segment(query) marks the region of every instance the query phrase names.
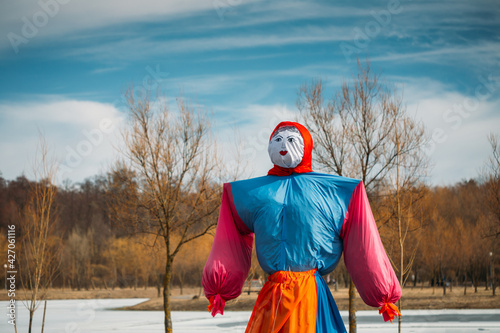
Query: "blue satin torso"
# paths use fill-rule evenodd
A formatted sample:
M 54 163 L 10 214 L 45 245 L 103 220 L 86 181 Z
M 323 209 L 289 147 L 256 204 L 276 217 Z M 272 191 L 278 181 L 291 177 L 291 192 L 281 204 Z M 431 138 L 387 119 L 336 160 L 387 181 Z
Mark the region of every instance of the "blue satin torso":
M 342 254 L 342 241 L 339 236 L 352 193 L 360 181 L 354 179 L 313 172 L 283 176 L 268 176 L 233 182 L 231 184 L 234 204 L 239 216 L 249 229 L 255 233 L 256 250 L 259 262 L 264 271 L 269 274 L 282 270 L 305 271 L 316 268 L 322 276 L 327 274 L 335 268 Z

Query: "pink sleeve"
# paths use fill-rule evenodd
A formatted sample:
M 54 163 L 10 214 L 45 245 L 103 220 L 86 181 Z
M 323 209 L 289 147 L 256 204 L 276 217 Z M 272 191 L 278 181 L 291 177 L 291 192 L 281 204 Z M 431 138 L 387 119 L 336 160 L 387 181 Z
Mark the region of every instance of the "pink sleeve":
M 211 251 L 204 268 L 202 282 L 206 296 L 210 302 L 209 310 L 214 317 L 217 313 L 223 314 L 225 301 L 233 299 L 239 296 L 249 271 L 250 267 L 253 242 L 254 236 L 239 217 L 234 206 L 230 183 L 224 184 L 221 206 L 214 240 Z
M 359 182 L 352 195 L 341 232 L 341 237 L 343 238 L 344 256 L 345 265 L 361 297 L 366 304 L 373 307 L 383 307 L 379 312 L 384 314 L 384 321 L 391 320 L 400 313 L 394 304 L 401 296 L 401 290 L 400 285 L 382 244 L 366 193 L 363 183 Z

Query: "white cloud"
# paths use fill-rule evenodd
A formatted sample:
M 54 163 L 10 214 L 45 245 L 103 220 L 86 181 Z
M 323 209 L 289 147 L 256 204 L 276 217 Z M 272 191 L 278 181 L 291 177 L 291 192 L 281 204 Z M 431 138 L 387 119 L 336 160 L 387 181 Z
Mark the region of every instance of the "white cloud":
M 2 2 L 2 10 L 0 13 L 0 19 L 3 23 L 3 26 L 13 27 L 24 24 L 20 18 L 25 17 L 32 19 L 34 14 L 41 11 L 54 14 L 53 20 L 55 25 L 63 26 L 71 30 L 64 33 L 92 28 L 114 25 L 119 23 L 136 22 L 149 19 L 157 19 L 163 16 L 185 15 L 187 13 L 213 8 L 212 2 L 200 0 L 185 1 L 181 0 L 144 0 L 140 2 L 131 1 L 111 0 L 104 1 L 94 0 L 79 1 L 77 0 L 26 0 L 24 1 L 16 1 Z M 46 7 L 40 4 L 47 3 Z M 55 28 L 46 27 L 51 30 Z
M 215 29 L 223 29 L 227 31 L 239 27 L 251 26 L 306 19 L 329 18 L 343 18 L 369 15 L 369 8 L 362 8 L 326 5 L 312 2 L 306 3 L 299 1 L 275 1 L 249 0 L 241 1 L 167 0 L 144 0 L 139 2 L 133 1 L 109 0 L 105 1 L 93 0 L 80 1 L 76 0 L 27 0 L 23 1 L 4 1 L 0 3 L 0 29 L 4 34 L 13 33 L 23 37 L 23 28 L 28 20 L 31 24 L 40 19 L 40 26 L 34 25 L 36 32 L 36 40 L 40 39 L 67 36 L 75 37 L 75 33 L 99 29 L 99 34 L 93 38 L 110 33 L 103 28 L 126 24 L 144 22 L 159 22 L 192 16 L 203 12 L 213 16 L 213 20 L 207 20 L 203 27 L 197 25 L 183 27 L 183 31 Z M 10 44 L 7 38 L 1 38 L 0 43 L 0 50 L 10 48 Z M 120 34 L 114 31 L 114 35 Z
M 132 36 L 116 41 L 71 49 L 60 54 L 65 57 L 78 57 L 84 59 L 115 60 L 123 57 L 127 59 L 142 59 L 145 55 L 154 56 L 169 54 L 215 51 L 237 50 L 264 47 L 276 47 L 292 45 L 303 45 L 319 43 L 327 43 L 339 41 L 346 41 L 351 39 L 349 30 L 342 27 L 328 26 L 323 28 L 311 27 L 303 27 L 280 32 L 255 34 L 227 34 L 208 37 L 159 40 L 152 35 L 144 36 Z
M 469 96 L 452 89 L 441 83 L 428 79 L 414 79 L 405 85 L 404 97 L 407 102 L 408 111 L 413 114 L 425 124 L 432 138 L 431 143 L 427 148 L 433 167 L 430 173 L 430 180 L 433 185 L 448 185 L 463 180 L 477 177 L 479 170 L 489 155 L 490 151 L 486 137 L 489 132 L 498 132 L 500 101 L 497 94 L 500 90 L 500 85 L 496 85 L 496 93 L 483 99 L 475 96 Z
M 122 116 L 114 106 L 90 101 L 68 100 L 61 98 L 52 98 L 48 100 L 42 100 L 37 102 L 21 103 L 8 103 L 0 104 L 0 149 L 2 156 L 0 163 L 0 170 L 5 178 L 12 179 L 23 173 L 31 178 L 31 168 L 35 154 L 38 140 L 39 132 L 44 135 L 52 154 L 59 162 L 58 182 L 68 177 L 74 181 L 80 181 L 87 177 L 95 175 L 104 170 L 114 157 L 113 145 L 118 143 L 117 137 L 123 120 Z
M 67 178 L 77 182 L 105 171 L 117 156 L 115 148 L 120 142 L 120 128 L 124 122 L 124 116 L 112 105 L 89 101 L 67 100 L 60 97 L 58 97 L 26 103 L 8 103 L 0 104 L 0 150 L 2 154 L 0 169 L 4 178 L 13 179 L 23 173 L 32 178 L 31 167 L 36 150 L 39 134 L 38 130 L 44 135 L 51 151 L 60 163 L 60 172 L 58 176 L 58 183 Z M 235 166 L 236 147 L 240 144 L 241 166 L 245 167 L 242 178 L 265 175 L 271 166 L 267 153 L 267 144 L 269 136 L 276 125 L 281 121 L 294 119 L 295 113 L 283 105 L 254 105 L 221 108 L 216 113 L 215 133 L 225 160 Z M 112 129 L 104 132 L 102 126 L 102 120 L 108 120 Z
M 151 0 L 133 1 L 111 0 L 104 1 L 94 0 L 87 0 L 83 1 L 73 0 L 26 0 L 24 1 L 2 1 L 0 5 L 0 31 L 6 35 L 11 32 L 23 37 L 22 30 L 26 20 L 33 24 L 38 19 L 40 23 L 38 28 L 35 24 L 36 36 L 27 39 L 40 39 L 70 35 L 80 31 L 107 27 L 120 24 L 148 21 L 159 21 L 166 18 L 179 17 L 205 10 L 213 10 L 215 19 L 217 15 L 212 1 L 196 0 L 189 1 L 179 0 Z M 0 50 L 12 47 L 7 38 L 1 38 L 0 43 Z M 51 5 L 44 6 L 39 3 Z
M 236 107 L 228 109 L 229 113 L 217 121 L 217 136 L 219 140 L 225 161 L 234 165 L 239 160 L 240 166 L 244 168 L 241 178 L 266 175 L 268 170 L 272 167 L 267 151 L 269 137 L 276 126 L 282 121 L 293 121 L 296 116 L 296 112 L 290 110 L 287 106 L 278 104 L 269 105 L 255 104 L 240 108 Z M 237 154 L 237 147 L 239 147 L 240 158 Z
M 290 82 L 290 78 L 299 78 L 297 87 L 305 80 L 309 80 L 317 77 L 327 80 L 325 84 L 329 86 L 339 86 L 343 78 L 342 74 L 346 75 L 350 75 L 347 69 L 340 64 L 324 63 L 316 63 L 311 65 L 291 67 L 284 69 L 252 70 L 241 70 L 229 72 L 225 74 L 221 74 L 180 76 L 173 78 L 167 78 L 162 80 L 162 87 L 171 87 L 173 93 L 177 94 L 179 89 L 191 93 L 202 95 L 213 95 L 233 93 L 237 91 L 241 102 L 240 106 L 244 104 L 246 105 L 255 103 L 259 96 L 266 95 L 272 91 L 272 81 L 277 78 L 284 79 Z M 240 97 L 247 92 L 248 99 Z
M 404 88 L 404 98 L 407 104 L 408 111 L 425 124 L 430 135 L 435 132 L 434 147 L 427 147 L 432 165 L 430 172 L 429 182 L 434 185 L 450 185 L 465 179 L 475 178 L 479 176 L 479 170 L 491 152 L 485 135 L 491 132 L 498 132 L 498 124 L 500 124 L 500 99 L 494 95 L 483 100 L 459 92 L 449 86 L 428 78 L 406 80 Z M 235 136 L 233 128 L 237 128 L 238 135 L 241 139 L 244 165 L 247 165 L 248 171 L 244 173 L 243 178 L 253 176 L 265 175 L 271 166 L 267 152 L 267 140 L 274 127 L 281 121 L 295 119 L 297 114 L 295 110 L 283 105 L 253 105 L 243 108 L 228 108 L 235 113 L 222 117 L 218 114 L 219 135 L 223 138 L 225 156 L 230 159 L 235 153 L 234 146 Z M 454 105 L 463 106 L 461 113 L 453 112 Z M 468 101 L 472 101 L 474 108 L 468 108 Z M 500 84 L 496 89 L 500 93 Z
M 405 62 L 414 63 L 423 62 L 444 64 L 448 65 L 453 64 L 463 64 L 464 62 L 473 64 L 478 62 L 478 59 L 481 59 L 481 66 L 498 66 L 500 59 L 500 41 L 492 41 L 490 42 L 481 42 L 475 45 L 469 45 L 465 46 L 461 45 L 451 46 L 435 47 L 431 50 L 394 53 L 387 54 L 371 58 L 371 62 Z
M 119 129 L 123 124 L 123 116 L 114 106 L 90 101 L 67 100 L 60 98 L 53 98 L 37 102 L 0 104 L 0 149 L 2 156 L 0 163 L 0 170 L 5 178 L 12 179 L 24 172 L 29 176 L 31 164 L 38 138 L 37 128 L 44 133 L 48 143 L 66 171 L 63 178 L 69 178 L 74 181 L 80 181 L 87 177 L 106 171 L 116 155 L 113 146 L 119 143 Z M 408 82 L 405 87 L 405 98 L 410 112 L 423 121 L 430 131 L 441 130 L 442 141 L 437 142 L 430 156 L 434 165 L 431 174 L 430 182 L 437 185 L 452 184 L 463 179 L 476 177 L 481 167 L 489 154 L 489 148 L 486 138 L 487 133 L 498 130 L 500 115 L 497 111 L 500 107 L 500 99 L 477 100 L 477 107 L 458 123 L 457 118 L 452 122 L 443 118 L 443 114 L 455 104 L 464 104 L 468 97 L 438 82 L 426 79 L 420 81 L 415 79 Z M 251 104 L 247 106 L 237 105 L 217 106 L 214 112 L 216 117 L 215 128 L 217 138 L 226 162 L 234 165 L 237 160 L 244 169 L 241 178 L 265 175 L 272 166 L 267 153 L 267 144 L 270 133 L 280 121 L 295 120 L 297 114 L 294 109 L 281 104 L 264 105 L 260 104 Z M 108 133 L 102 133 L 102 119 L 109 119 L 114 128 Z M 240 145 L 241 158 L 237 154 L 236 145 Z

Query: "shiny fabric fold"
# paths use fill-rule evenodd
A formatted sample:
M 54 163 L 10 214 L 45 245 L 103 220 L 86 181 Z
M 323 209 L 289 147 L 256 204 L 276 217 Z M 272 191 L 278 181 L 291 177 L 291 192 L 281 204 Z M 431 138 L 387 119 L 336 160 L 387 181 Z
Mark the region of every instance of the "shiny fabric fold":
M 315 333 L 347 333 L 346 329 L 336 304 L 330 291 L 326 283 L 317 271 L 316 273 L 317 295 L 317 308 L 316 329 Z
M 258 333 L 267 332 L 271 333 L 288 332 L 315 333 L 316 328 L 317 300 L 316 279 L 315 275 L 316 269 L 304 272 L 299 272 L 279 271 L 271 275 L 261 291 L 258 297 L 248 325 L 245 333 Z
M 217 313 L 223 314 L 225 302 L 239 296 L 250 268 L 253 243 L 254 236 L 241 220 L 236 212 L 232 198 L 231 185 L 227 183 L 224 184 L 223 193 L 219 216 L 213 245 L 203 271 L 203 276 L 202 283 L 205 291 L 205 295 L 210 302 L 209 310 L 214 317 Z
M 347 269 L 358 291 L 360 296 L 367 305 L 374 307 L 381 307 L 388 303 L 396 303 L 401 296 L 401 289 L 400 284 L 389 260 L 379 235 L 377 226 L 371 210 L 370 205 L 363 182 L 360 182 L 353 191 L 352 195 L 341 232 L 344 246 L 344 261 Z

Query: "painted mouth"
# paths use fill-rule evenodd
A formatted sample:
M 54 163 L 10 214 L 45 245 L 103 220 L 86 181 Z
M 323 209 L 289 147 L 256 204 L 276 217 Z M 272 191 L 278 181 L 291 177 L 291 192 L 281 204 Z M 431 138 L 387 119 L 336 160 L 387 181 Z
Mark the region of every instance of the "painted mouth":
M 287 154 L 287 151 L 280 151 L 280 154 L 283 156 Z

